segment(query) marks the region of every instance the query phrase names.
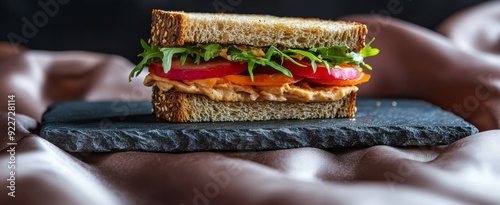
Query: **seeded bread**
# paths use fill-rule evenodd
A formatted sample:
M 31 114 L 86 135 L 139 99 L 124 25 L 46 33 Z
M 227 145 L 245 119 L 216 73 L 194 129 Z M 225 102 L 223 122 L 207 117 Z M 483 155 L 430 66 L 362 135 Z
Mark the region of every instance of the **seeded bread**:
M 270 120 L 293 119 L 311 119 L 324 118 L 347 117 L 354 117 L 355 111 L 356 91 L 337 101 L 331 102 L 281 102 L 267 101 L 245 102 L 220 102 L 214 101 L 203 95 L 195 94 L 190 94 L 174 91 L 163 92 L 157 87 L 153 85 L 152 103 L 154 112 L 156 116 L 171 122 L 210 122 L 233 121 L 253 121 Z
M 358 51 L 364 47 L 365 37 L 367 30 L 366 26 L 357 22 L 339 21 L 333 21 L 316 19 L 294 18 L 287 18 L 264 15 L 218 14 L 198 13 L 170 12 L 159 10 L 153 10 L 152 15 L 152 23 L 150 43 L 151 45 L 163 47 L 179 47 L 185 45 L 201 43 L 213 43 L 237 45 L 248 45 L 260 47 L 279 46 L 277 47 L 296 48 L 331 47 L 337 45 L 344 45 L 349 47 L 353 51 Z

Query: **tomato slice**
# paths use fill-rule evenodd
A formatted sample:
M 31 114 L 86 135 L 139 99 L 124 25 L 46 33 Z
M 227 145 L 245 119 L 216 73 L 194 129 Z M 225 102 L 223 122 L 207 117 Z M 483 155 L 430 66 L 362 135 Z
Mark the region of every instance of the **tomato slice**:
M 153 62 L 149 67 L 149 72 L 160 77 L 162 77 L 174 80 L 190 80 L 210 78 L 221 77 L 229 75 L 237 74 L 247 70 L 247 65 L 238 62 L 234 62 L 228 61 L 224 59 L 215 59 L 208 62 L 201 62 L 199 65 L 189 60 L 188 59 L 182 67 L 180 63 L 179 59 L 173 59 L 170 71 L 168 73 L 164 73 L 163 68 L 160 62 Z
M 153 62 L 149 67 L 149 72 L 160 77 L 176 80 L 191 80 L 213 78 L 219 77 L 238 85 L 263 86 L 280 86 L 284 84 L 295 83 L 306 78 L 307 81 L 318 84 L 326 85 L 343 86 L 357 85 L 369 81 L 370 75 L 359 72 L 356 66 L 345 65 L 341 65 L 342 68 L 330 68 L 330 74 L 324 65 L 317 64 L 317 71 L 314 73 L 309 62 L 302 61 L 298 62 L 308 67 L 301 67 L 287 60 L 282 65 L 290 70 L 294 77 L 289 77 L 281 73 L 265 73 L 266 69 L 263 70 L 264 73 L 254 75 L 254 81 L 251 80 L 250 76 L 244 75 L 236 75 L 247 70 L 247 64 L 238 62 L 233 62 L 222 59 L 215 59 L 208 62 L 204 62 L 197 64 L 189 60 L 181 67 L 179 59 L 173 59 L 170 71 L 165 74 L 162 67 L 161 62 Z
M 283 62 L 283 66 L 289 70 L 294 75 L 301 76 L 305 77 L 309 79 L 319 79 L 342 80 L 349 80 L 356 79 L 360 77 L 360 73 L 357 67 L 355 66 L 344 64 L 340 64 L 341 68 L 326 68 L 322 63 L 317 63 L 317 69 L 315 73 L 310 63 L 306 61 L 299 61 L 300 64 L 306 65 L 306 67 L 302 67 L 290 61 L 286 60 Z
M 225 76 L 222 78 L 232 83 L 240 85 L 261 86 L 279 86 L 290 83 L 295 83 L 303 79 L 303 77 L 294 77 L 292 78 L 285 75 L 281 73 L 277 73 L 273 74 L 260 74 L 254 75 L 254 80 L 252 81 L 250 77 L 251 76 L 241 75 L 231 75 Z
M 307 79 L 307 81 L 318 84 L 326 85 L 341 86 L 349 86 L 358 85 L 363 83 L 368 82 L 371 76 L 370 75 L 365 73 L 361 73 L 359 78 L 350 80 L 340 80 L 320 79 Z

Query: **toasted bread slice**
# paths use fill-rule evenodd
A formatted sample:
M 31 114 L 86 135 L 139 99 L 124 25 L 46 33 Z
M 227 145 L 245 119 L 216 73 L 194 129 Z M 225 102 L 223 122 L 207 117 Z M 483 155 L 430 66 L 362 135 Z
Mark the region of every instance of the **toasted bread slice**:
M 360 23 L 344 21 L 333 21 L 316 19 L 296 18 L 287 18 L 264 15 L 218 14 L 198 13 L 170 12 L 159 10 L 153 10 L 152 15 L 152 23 L 150 43 L 151 45 L 163 47 L 179 47 L 185 45 L 202 43 L 200 44 L 214 43 L 236 45 L 248 45 L 260 47 L 276 46 L 290 48 L 304 48 L 327 47 L 342 45 L 347 46 L 352 51 L 358 51 L 364 47 L 365 37 L 367 30 L 366 26 Z
M 210 122 L 233 121 L 255 121 L 270 120 L 293 119 L 311 119 L 324 118 L 347 117 L 354 117 L 355 111 L 356 92 L 351 93 L 338 101 L 328 102 L 285 102 L 267 101 L 245 102 L 226 102 L 214 101 L 203 95 L 197 94 L 191 94 L 174 91 L 163 92 L 158 87 L 153 86 L 152 102 L 153 106 L 153 110 L 156 116 L 171 122 Z

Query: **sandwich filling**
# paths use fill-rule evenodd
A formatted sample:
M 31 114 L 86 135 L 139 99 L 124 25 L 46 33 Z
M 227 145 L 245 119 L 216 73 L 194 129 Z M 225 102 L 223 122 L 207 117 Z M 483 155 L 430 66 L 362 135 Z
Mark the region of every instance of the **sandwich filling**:
M 335 101 L 341 99 L 347 95 L 358 90 L 357 86 L 325 86 L 312 88 L 307 82 L 303 81 L 294 84 L 288 83 L 282 85 L 270 86 L 251 86 L 234 84 L 222 78 L 214 78 L 195 80 L 186 80 L 180 81 L 159 77 L 153 74 L 148 74 L 143 82 L 147 86 L 157 86 L 161 91 L 166 92 L 172 90 L 193 94 L 201 94 L 206 96 L 215 101 L 237 102 L 264 101 L 283 101 L 306 102 L 322 102 Z
M 199 44 L 181 47 L 163 48 L 148 45 L 143 39 L 141 43 L 144 49 L 143 53 L 138 55 L 144 58 L 132 71 L 129 76 L 129 80 L 139 75 L 145 66 L 149 67 L 149 74 L 143 83 L 148 86 L 157 86 L 161 91 L 166 92 L 172 89 L 181 92 L 204 95 L 215 101 L 288 101 L 321 102 L 338 100 L 351 93 L 358 91 L 356 86 L 369 80 L 370 75 L 363 72 L 363 68 L 371 70 L 370 66 L 363 62 L 364 58 L 377 55 L 379 50 L 370 46 L 373 40 L 358 52 L 350 51 L 348 47 L 342 46 L 301 49 L 278 48 L 273 46 L 265 48 L 242 45 Z

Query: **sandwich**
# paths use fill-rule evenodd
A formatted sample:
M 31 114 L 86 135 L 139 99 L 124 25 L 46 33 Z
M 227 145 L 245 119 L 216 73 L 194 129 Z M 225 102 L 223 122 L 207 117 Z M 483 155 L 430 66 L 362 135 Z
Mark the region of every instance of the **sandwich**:
M 130 73 L 129 80 L 138 76 L 146 66 L 150 73 L 144 78 L 144 85 L 152 87 L 152 99 L 153 111 L 156 116 L 171 122 L 209 122 L 331 118 L 354 117 L 356 110 L 356 95 L 359 85 L 368 81 L 371 76 L 363 71 L 371 66 L 363 62 L 364 58 L 377 55 L 379 50 L 370 46 L 371 42 L 365 45 L 366 26 L 357 22 L 270 16 L 264 15 L 208 13 L 194 13 L 175 11 L 152 10 L 151 38 L 147 41 L 141 40 L 144 52 L 138 55 L 143 59 Z

